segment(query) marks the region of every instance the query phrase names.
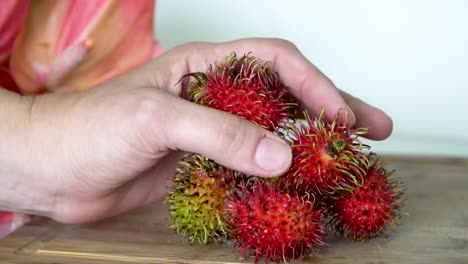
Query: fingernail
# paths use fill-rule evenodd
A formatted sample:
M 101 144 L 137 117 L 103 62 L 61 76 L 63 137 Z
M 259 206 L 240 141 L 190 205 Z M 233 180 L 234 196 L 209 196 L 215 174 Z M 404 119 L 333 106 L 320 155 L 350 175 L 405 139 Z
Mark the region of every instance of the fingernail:
M 290 146 L 281 139 L 276 136 L 267 134 L 266 136 L 261 139 L 257 147 L 255 155 L 255 161 L 259 167 L 275 175 L 278 173 L 282 172 L 289 167 L 292 160 L 292 155 Z
M 351 108 L 348 105 L 347 108 L 347 125 L 350 126 L 350 127 L 355 125 L 356 119 L 355 115 Z

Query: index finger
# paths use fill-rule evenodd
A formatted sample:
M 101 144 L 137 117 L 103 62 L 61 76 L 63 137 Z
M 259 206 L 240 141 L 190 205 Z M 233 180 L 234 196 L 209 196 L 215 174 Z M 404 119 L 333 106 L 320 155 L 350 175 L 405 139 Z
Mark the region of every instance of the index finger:
M 271 39 L 256 38 L 252 39 L 248 39 L 232 41 L 214 45 L 200 45 L 196 52 L 192 52 L 188 60 L 187 67 L 191 72 L 204 71 L 207 63 L 212 63 L 224 57 L 233 51 L 240 54 L 246 54 L 251 52 L 254 56 L 262 60 L 271 62 L 271 66 L 273 70 L 279 73 L 281 81 L 289 88 L 291 93 L 299 100 L 311 111 L 315 114 L 319 113 L 322 108 L 325 112 L 325 116 L 330 120 L 334 118 L 340 109 L 348 109 L 347 122 L 350 126 L 355 125 L 356 119 L 352 111 L 348 106 L 331 80 L 325 76 L 322 72 L 303 56 L 293 44 L 287 41 L 278 39 Z

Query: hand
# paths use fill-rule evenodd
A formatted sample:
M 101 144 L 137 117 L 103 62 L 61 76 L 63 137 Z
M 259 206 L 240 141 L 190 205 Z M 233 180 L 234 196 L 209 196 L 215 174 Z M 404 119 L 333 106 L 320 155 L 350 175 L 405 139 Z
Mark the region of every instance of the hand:
M 178 83 L 180 77 L 186 73 L 206 70 L 206 65 L 234 51 L 240 55 L 251 51 L 255 56 L 271 62 L 293 94 L 315 114 L 322 106 L 330 118 L 340 109 L 348 106 L 353 110 L 348 119 L 357 126 L 371 127 L 368 137 L 372 139 L 385 139 L 391 133 L 392 123 L 389 117 L 381 111 L 339 90 L 320 71 L 304 58 L 293 44 L 282 40 L 270 39 L 245 39 L 221 44 L 191 43 L 177 47 L 144 66 L 89 90 L 67 94 L 49 94 L 36 97 L 30 104 L 29 129 L 28 141 L 32 146 L 28 154 L 32 161 L 28 165 L 29 171 L 16 190 L 25 197 L 42 197 L 31 202 L 33 208 L 42 208 L 37 212 L 62 222 L 77 223 L 96 220 L 115 215 L 160 199 L 165 193 L 168 182 L 174 174 L 176 163 L 184 151 L 201 153 L 228 167 L 263 177 L 277 176 L 285 172 L 291 164 L 291 151 L 287 144 L 273 134 L 241 118 L 216 110 L 191 103 L 180 97 L 187 83 Z

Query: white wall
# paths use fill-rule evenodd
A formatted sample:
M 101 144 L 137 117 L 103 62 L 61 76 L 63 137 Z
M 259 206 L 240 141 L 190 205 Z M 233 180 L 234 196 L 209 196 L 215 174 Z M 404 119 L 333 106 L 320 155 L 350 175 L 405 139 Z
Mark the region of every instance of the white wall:
M 331 78 L 337 86 L 383 109 L 394 119 L 394 132 L 389 139 L 381 142 L 369 142 L 376 152 L 433 155 L 468 156 L 468 1 L 405 1 L 401 0 L 383 1 L 304 1 L 263 1 L 169 0 L 158 0 L 156 11 L 156 36 L 167 49 L 188 41 L 224 41 L 251 36 L 285 38 L 295 43 L 308 58 Z

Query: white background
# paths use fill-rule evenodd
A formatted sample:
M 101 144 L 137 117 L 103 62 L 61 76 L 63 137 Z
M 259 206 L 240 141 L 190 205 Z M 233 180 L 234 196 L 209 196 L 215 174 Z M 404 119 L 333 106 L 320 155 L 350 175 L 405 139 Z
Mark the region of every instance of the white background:
M 156 10 L 156 36 L 166 50 L 184 42 L 197 41 L 224 41 L 247 37 L 276 37 L 290 40 L 339 87 L 386 111 L 394 119 L 394 132 L 390 138 L 381 142 L 368 142 L 377 153 L 458 156 L 468 156 L 468 1 L 340 1 L 336 0 L 320 1 L 262 1 L 170 0 L 158 0 Z

